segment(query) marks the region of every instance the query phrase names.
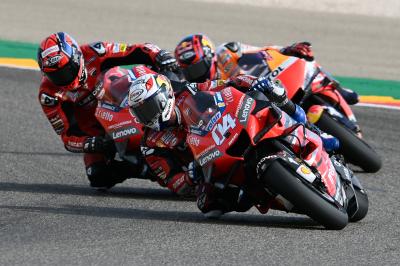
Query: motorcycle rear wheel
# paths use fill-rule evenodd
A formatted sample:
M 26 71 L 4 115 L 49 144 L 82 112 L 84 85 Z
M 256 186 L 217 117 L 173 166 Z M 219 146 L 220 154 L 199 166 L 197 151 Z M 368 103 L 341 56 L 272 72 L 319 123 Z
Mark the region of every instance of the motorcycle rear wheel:
M 364 141 L 355 135 L 351 130 L 347 128 L 339 122 L 334 119 L 327 113 L 323 112 L 320 118 L 316 124 L 320 129 L 338 138 L 340 142 L 340 147 L 339 151 L 345 158 L 345 160 L 349 162 L 362 168 L 365 172 L 374 173 L 378 171 L 382 166 L 382 162 L 380 156 Z
M 262 180 L 267 189 L 272 190 L 276 193 L 281 195 L 292 203 L 296 209 L 305 214 L 328 229 L 337 230 L 343 229 L 348 223 L 349 219 L 346 210 L 335 205 L 322 196 L 322 195 L 318 190 L 311 187 L 302 182 L 296 175 L 286 168 L 278 160 L 271 163 L 262 176 Z

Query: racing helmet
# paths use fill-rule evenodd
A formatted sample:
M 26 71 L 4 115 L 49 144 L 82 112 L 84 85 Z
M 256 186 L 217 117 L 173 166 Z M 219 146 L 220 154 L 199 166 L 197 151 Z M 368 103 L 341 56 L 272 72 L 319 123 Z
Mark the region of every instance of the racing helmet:
M 173 90 L 170 81 L 164 75 L 158 74 L 145 74 L 132 82 L 129 92 L 128 98 L 128 102 L 130 113 L 138 119 L 144 126 L 160 131 L 166 127 L 173 113 L 175 105 L 175 99 Z
M 64 32 L 58 32 L 47 37 L 42 41 L 38 49 L 37 58 L 38 63 L 41 70 L 48 79 L 54 84 L 65 90 L 75 90 L 85 82 L 87 77 L 86 69 L 85 67 L 81 49 L 77 43 L 71 36 Z
M 214 79 L 217 77 L 216 63 L 216 59 L 214 45 L 207 36 L 200 34 L 196 34 L 194 35 L 190 35 L 184 38 L 180 41 L 175 49 L 175 57 L 186 79 L 191 82 L 203 82 L 207 80 Z

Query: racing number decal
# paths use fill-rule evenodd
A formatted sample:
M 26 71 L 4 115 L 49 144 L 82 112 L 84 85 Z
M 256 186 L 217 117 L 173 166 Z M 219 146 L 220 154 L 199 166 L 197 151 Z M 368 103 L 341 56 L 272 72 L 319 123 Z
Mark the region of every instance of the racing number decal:
M 230 114 L 227 114 L 222 117 L 222 123 L 220 123 L 216 124 L 212 131 L 212 135 L 213 139 L 217 145 L 221 145 L 223 143 L 226 138 L 225 136 L 229 129 L 232 129 L 236 127 L 236 124 L 235 119 L 232 118 Z
M 106 54 L 106 50 L 102 42 L 98 42 L 90 44 L 90 47 L 100 56 L 102 56 Z

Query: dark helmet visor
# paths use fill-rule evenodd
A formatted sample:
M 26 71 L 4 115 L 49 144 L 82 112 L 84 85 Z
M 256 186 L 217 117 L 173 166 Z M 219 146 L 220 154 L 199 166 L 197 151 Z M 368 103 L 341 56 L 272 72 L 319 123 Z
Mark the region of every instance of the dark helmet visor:
M 211 62 L 208 58 L 205 58 L 200 61 L 194 64 L 192 64 L 182 70 L 185 76 L 185 78 L 189 81 L 195 81 L 202 77 L 203 77 L 207 76 L 205 75 L 210 72 Z
M 49 72 L 45 72 L 45 74 L 51 82 L 58 86 L 64 86 L 68 85 L 74 81 L 77 76 L 80 69 L 80 64 L 76 62 L 73 61 L 75 60 L 70 60 L 66 65 L 59 69 L 55 71 Z

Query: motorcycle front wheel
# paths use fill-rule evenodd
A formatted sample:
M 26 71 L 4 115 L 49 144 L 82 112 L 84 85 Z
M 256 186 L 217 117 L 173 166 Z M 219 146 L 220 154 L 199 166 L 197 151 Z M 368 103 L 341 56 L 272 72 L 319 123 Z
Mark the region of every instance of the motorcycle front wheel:
M 337 230 L 343 229 L 348 224 L 349 220 L 346 210 L 342 207 L 337 206 L 330 202 L 316 189 L 309 185 L 302 182 L 296 175 L 289 170 L 280 162 L 276 160 L 269 165 L 262 176 L 262 180 L 267 189 L 272 191 L 282 196 L 293 204 L 297 210 L 307 215 L 328 229 Z
M 328 114 L 324 111 L 316 124 L 320 129 L 334 136 L 339 139 L 340 143 L 339 153 L 343 155 L 346 161 L 360 167 L 365 171 L 370 173 L 374 173 L 378 171 L 382 166 L 382 162 L 380 156 L 364 141 L 355 135 L 356 134 L 342 124 L 334 119 Z
M 361 220 L 367 215 L 369 206 L 369 202 L 367 194 L 363 191 L 362 191 L 357 188 L 355 188 L 355 196 L 358 203 L 358 209 L 356 213 L 351 217 L 349 218 L 350 222 L 357 222 Z

